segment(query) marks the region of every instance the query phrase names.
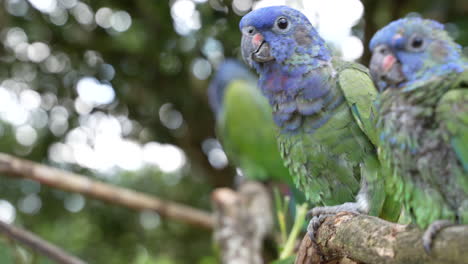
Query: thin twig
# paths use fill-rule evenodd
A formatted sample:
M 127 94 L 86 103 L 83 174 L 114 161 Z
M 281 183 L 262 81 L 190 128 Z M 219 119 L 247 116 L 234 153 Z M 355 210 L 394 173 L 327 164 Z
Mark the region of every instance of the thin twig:
M 62 264 L 85 264 L 87 263 L 69 254 L 63 250 L 52 244 L 42 239 L 34 234 L 30 232 L 8 224 L 0 220 L 0 232 L 4 234 L 8 237 L 25 245 L 29 247 L 33 250 L 53 260 L 57 263 Z
M 10 176 L 20 177 L 30 179 L 55 188 L 71 192 L 78 193 L 100 200 L 125 207 L 137 210 L 149 210 L 158 212 L 161 216 L 187 223 L 196 226 L 208 229 L 213 229 L 213 219 L 210 213 L 184 205 L 169 201 L 160 199 L 132 190 L 114 186 L 93 180 L 88 177 L 50 167 L 33 162 L 11 156 L 0 152 L 0 174 L 6 174 Z

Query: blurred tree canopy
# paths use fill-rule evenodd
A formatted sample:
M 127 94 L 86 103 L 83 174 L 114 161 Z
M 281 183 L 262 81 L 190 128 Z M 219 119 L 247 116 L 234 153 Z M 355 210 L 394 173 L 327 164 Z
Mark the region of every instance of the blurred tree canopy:
M 232 185 L 234 173 L 215 138 L 212 115 L 207 104 L 206 89 L 210 75 L 225 57 L 239 57 L 240 33 L 238 29 L 240 14 L 249 9 L 252 1 L 180 0 L 163 1 L 153 0 L 119 1 L 99 0 L 0 0 L 0 150 L 32 160 L 75 171 L 115 184 L 208 210 L 210 193 L 216 187 Z M 135 263 L 139 264 L 194 263 L 217 263 L 211 244 L 211 234 L 168 219 L 161 219 L 156 213 L 131 211 L 42 186 L 29 180 L 16 180 L 2 177 L 0 181 L 0 216 L 34 232 L 91 263 Z M 376 30 L 392 20 L 412 12 L 447 23 L 447 28 L 460 44 L 468 46 L 468 2 L 464 0 L 400 0 L 392 1 L 363 0 L 364 15 L 351 31 L 366 43 Z M 32 253 L 2 237 L 0 241 L 0 263 L 51 263 L 47 259 Z M 281 1 L 300 6 L 302 1 Z M 362 61 L 367 65 L 368 54 L 364 53 Z

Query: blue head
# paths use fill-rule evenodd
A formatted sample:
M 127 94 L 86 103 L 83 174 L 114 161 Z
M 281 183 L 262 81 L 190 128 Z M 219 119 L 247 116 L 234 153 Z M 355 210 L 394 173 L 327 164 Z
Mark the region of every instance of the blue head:
M 218 69 L 210 83 L 208 90 L 209 103 L 215 115 L 221 110 L 224 98 L 225 91 L 227 87 L 232 81 L 239 80 L 243 80 L 248 81 L 255 82 L 256 80 L 255 76 L 240 62 L 234 59 L 227 59 L 221 63 Z
M 306 65 L 312 67 L 318 65 L 320 61 L 328 61 L 332 58 L 328 49 L 327 49 L 323 40 L 318 34 L 309 21 L 306 16 L 299 11 L 286 6 L 272 6 L 254 10 L 244 16 L 240 22 L 240 29 L 242 32 L 242 54 L 246 62 L 260 73 L 271 64 L 276 63 L 283 65 L 285 72 L 300 74 L 304 73 L 308 70 Z
M 444 29 L 443 25 L 435 21 L 421 18 L 405 18 L 394 21 L 377 32 L 370 41 L 370 48 L 373 54 L 370 65 L 370 70 L 374 80 L 381 90 L 389 88 L 411 87 L 411 84 L 417 80 L 425 80 L 437 75 L 444 75 L 451 72 L 458 71 L 462 71 L 461 62 L 462 64 L 461 47 L 453 41 Z

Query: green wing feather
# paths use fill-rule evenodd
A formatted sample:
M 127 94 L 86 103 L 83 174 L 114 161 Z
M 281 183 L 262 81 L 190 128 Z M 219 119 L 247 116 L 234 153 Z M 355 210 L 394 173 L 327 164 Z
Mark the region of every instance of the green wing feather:
M 444 95 L 439 102 L 437 109 L 437 113 L 438 119 L 447 132 L 446 136 L 454 150 L 466 173 L 468 173 L 468 71 L 463 72 L 462 80 L 458 88 L 451 90 Z
M 339 73 L 339 83 L 347 102 L 358 125 L 372 143 L 377 147 L 378 141 L 378 135 L 375 122 L 376 122 L 375 115 L 376 111 L 375 104 L 378 93 L 369 75 L 368 69 L 359 64 L 351 63 L 345 63 L 341 66 L 342 70 Z M 396 221 L 400 215 L 401 209 L 401 201 L 392 198 L 392 196 L 385 196 L 385 185 L 384 181 L 388 178 L 380 163 L 373 155 L 369 155 L 365 160 L 360 172 L 366 180 L 368 185 L 368 197 L 370 201 L 370 215 L 378 215 L 383 218 L 392 221 Z
M 464 192 L 462 201 L 457 209 L 457 214 L 459 222 L 464 224 L 468 224 L 468 137 L 468 66 L 465 66 L 464 71 L 459 76 L 449 91 L 445 93 L 438 103 L 436 110 L 437 119 L 442 130 L 442 134 L 447 143 L 451 146 L 454 151 L 456 158 L 460 165 L 452 166 L 454 181 L 457 186 Z
M 375 126 L 375 115 L 376 111 L 374 102 L 375 103 L 378 93 L 372 81 L 366 68 L 358 64 L 349 64 L 347 68 L 340 72 L 339 76 L 339 80 L 341 88 L 342 89 L 347 102 L 359 126 L 375 146 L 377 143 L 377 132 Z
M 442 129 L 444 129 L 444 137 L 453 149 L 456 156 L 461 165 L 459 169 L 455 166 L 451 168 L 456 171 L 452 174 L 454 175 L 456 184 L 468 195 L 468 70 L 465 70 L 461 75 L 461 77 L 455 88 L 446 93 L 439 102 L 437 108 L 437 118 L 441 124 Z M 457 210 L 458 217 L 461 223 L 468 224 L 468 199 L 464 199 L 464 201 Z
M 278 180 L 287 183 L 291 183 L 292 179 L 281 158 L 279 152 L 276 137 L 276 128 L 273 121 L 271 113 L 271 108 L 265 97 L 261 93 L 253 82 L 238 80 L 230 83 L 226 89 L 223 104 L 223 108 L 219 114 L 217 128 L 217 133 L 229 157 L 242 169 L 246 177 L 253 180 Z

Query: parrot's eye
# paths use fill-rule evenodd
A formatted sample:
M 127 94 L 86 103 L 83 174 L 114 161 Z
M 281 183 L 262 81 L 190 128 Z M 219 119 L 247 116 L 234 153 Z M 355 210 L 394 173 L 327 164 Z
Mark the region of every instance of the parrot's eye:
M 278 19 L 277 24 L 278 28 L 282 29 L 286 29 L 288 26 L 288 22 L 286 18 L 282 17 L 283 18 Z
M 413 48 L 417 48 L 416 49 L 421 47 L 423 43 L 423 39 L 419 37 L 415 38 L 414 38 L 411 44 Z
M 410 45 L 409 49 L 415 51 L 421 51 L 424 47 L 425 45 L 424 40 L 421 36 L 415 35 L 410 39 L 409 44 Z
M 276 21 L 275 25 L 278 30 L 283 32 L 289 29 L 290 25 L 288 19 L 285 17 L 279 17 Z

